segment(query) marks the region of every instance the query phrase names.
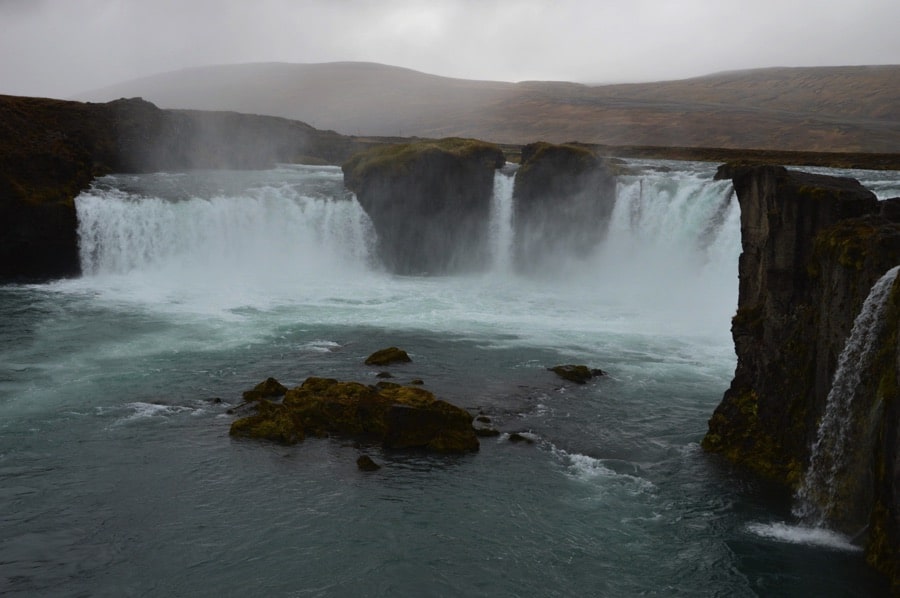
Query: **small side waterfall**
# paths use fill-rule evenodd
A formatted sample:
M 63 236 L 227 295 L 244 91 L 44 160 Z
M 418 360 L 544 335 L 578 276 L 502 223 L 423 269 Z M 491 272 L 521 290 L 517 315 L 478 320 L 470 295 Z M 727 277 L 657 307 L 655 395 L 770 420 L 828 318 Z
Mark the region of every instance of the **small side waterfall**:
M 794 513 L 808 525 L 822 526 L 841 518 L 848 502 L 852 502 L 857 485 L 853 480 L 866 479 L 866 471 L 855 471 L 858 467 L 854 454 L 861 450 L 859 434 L 867 434 L 867 429 L 860 429 L 867 421 L 856 412 L 861 408 L 855 404 L 862 378 L 871 364 L 883 326 L 883 320 L 888 298 L 900 268 L 897 266 L 888 271 L 874 284 L 857 317 L 838 361 L 831 389 L 827 397 L 825 409 L 812 450 L 810 465 L 797 493 Z

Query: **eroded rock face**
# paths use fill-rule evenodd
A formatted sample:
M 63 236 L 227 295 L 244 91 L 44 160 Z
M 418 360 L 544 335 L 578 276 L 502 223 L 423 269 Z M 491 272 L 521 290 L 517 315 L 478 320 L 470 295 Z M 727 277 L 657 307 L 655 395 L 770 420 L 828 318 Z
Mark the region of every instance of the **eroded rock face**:
M 372 221 L 378 235 L 378 253 L 386 267 L 398 274 L 438 274 L 478 270 L 486 265 L 489 256 L 488 231 L 495 170 L 505 163 L 504 155 L 498 146 L 474 140 L 446 139 L 436 142 L 422 142 L 372 148 L 355 156 L 343 165 L 345 185 L 356 194 L 359 202 Z
M 900 261 L 900 226 L 891 202 L 880 202 L 855 180 L 793 172 L 773 166 L 730 165 L 719 172 L 733 180 L 741 208 L 742 252 L 739 263 L 739 302 L 731 327 L 738 359 L 734 379 L 709 422 L 704 448 L 796 489 L 806 471 L 840 355 L 857 316 L 874 283 Z M 863 372 L 852 410 L 844 417 L 847 429 L 852 431 L 852 457 L 858 464 L 840 484 L 847 490 L 831 524 L 854 533 L 868 525 L 868 559 L 897 580 L 900 563 L 898 521 L 900 514 L 900 467 L 898 463 L 900 385 L 898 381 L 898 321 L 900 317 L 900 290 L 895 286 L 888 302 L 883 333 L 872 352 L 871 366 Z
M 288 444 L 300 443 L 307 435 L 324 436 L 332 434 L 380 440 L 386 448 L 397 449 L 418 448 L 447 453 L 459 453 L 479 450 L 479 445 L 472 423 L 472 416 L 466 411 L 437 398 L 427 390 L 387 383 L 374 387 L 358 383 L 311 377 L 298 387 L 287 391 L 281 404 L 262 399 L 256 401 L 256 414 L 233 421 L 230 431 L 232 436 L 262 439 Z
M 570 257 L 586 257 L 604 237 L 616 198 L 615 177 L 607 162 L 586 148 L 573 145 L 555 145 L 541 142 L 528 145 L 522 148 L 522 164 L 516 175 L 514 190 L 514 262 L 518 270 L 529 271 L 554 265 Z

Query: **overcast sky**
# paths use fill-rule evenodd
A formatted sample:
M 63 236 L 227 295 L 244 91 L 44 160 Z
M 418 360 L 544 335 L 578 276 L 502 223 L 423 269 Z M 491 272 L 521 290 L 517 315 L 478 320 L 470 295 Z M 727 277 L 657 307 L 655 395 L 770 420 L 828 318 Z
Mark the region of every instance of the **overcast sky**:
M 250 62 L 322 62 L 352 60 L 381 62 L 445 76 L 512 81 L 539 79 L 595 83 L 678 79 L 726 70 L 774 66 L 900 64 L 900 0 L 298 0 L 0 0 L 0 93 L 62 97 L 141 76 L 193 66 Z

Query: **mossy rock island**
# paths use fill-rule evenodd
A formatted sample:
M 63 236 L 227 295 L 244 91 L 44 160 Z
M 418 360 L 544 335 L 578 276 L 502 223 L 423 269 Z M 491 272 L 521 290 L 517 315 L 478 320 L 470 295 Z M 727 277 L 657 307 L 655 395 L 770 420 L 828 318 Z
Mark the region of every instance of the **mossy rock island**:
M 370 218 L 378 235 L 378 255 L 388 269 L 399 274 L 439 274 L 477 270 L 485 266 L 489 256 L 489 220 L 495 170 L 505 165 L 505 157 L 499 146 L 472 139 L 450 138 L 436 141 L 424 141 L 375 147 L 358 154 L 343 164 L 345 185 L 356 194 L 358 201 Z
M 521 156 L 521 166 L 517 172 L 514 187 L 514 209 L 515 233 L 513 252 L 516 269 L 523 271 L 552 267 L 569 258 L 587 257 L 604 238 L 616 199 L 616 166 L 610 159 L 601 157 L 589 148 L 574 144 L 554 144 L 539 142 L 523 146 Z
M 478 450 L 479 444 L 472 424 L 473 418 L 467 411 L 437 398 L 430 392 L 421 388 L 388 384 L 377 387 L 354 382 L 340 382 L 334 379 L 310 377 L 301 386 L 288 390 L 280 403 L 259 399 L 253 403 L 255 414 L 233 421 L 230 430 L 231 436 L 268 440 L 284 444 L 295 444 L 310 435 L 321 437 L 333 435 L 379 441 L 387 449 L 423 449 L 444 453 L 464 453 Z

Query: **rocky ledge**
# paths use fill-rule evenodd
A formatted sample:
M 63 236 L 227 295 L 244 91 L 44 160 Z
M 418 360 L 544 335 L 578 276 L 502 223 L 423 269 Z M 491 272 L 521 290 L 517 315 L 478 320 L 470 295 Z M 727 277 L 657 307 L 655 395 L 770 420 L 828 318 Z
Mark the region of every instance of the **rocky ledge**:
M 733 180 L 741 210 L 742 252 L 739 263 L 739 300 L 731 328 L 738 360 L 733 382 L 710 420 L 702 447 L 796 490 L 804 480 L 826 408 L 839 359 L 855 321 L 874 283 L 900 261 L 900 199 L 880 201 L 855 180 L 794 172 L 775 166 L 758 166 L 736 163 L 721 167 L 719 177 Z M 845 461 L 831 479 L 833 497 L 827 511 L 827 524 L 862 539 L 870 562 L 900 583 L 900 379 L 897 372 L 900 361 L 900 285 L 896 284 L 888 296 L 879 334 L 863 350 L 869 357 L 857 366 L 859 382 L 847 412 L 839 415 L 841 431 L 846 437 L 843 449 L 835 449 L 828 459 Z
M 424 449 L 445 453 L 464 453 L 478 450 L 479 444 L 473 425 L 473 418 L 467 411 L 437 398 L 430 392 L 419 387 L 405 386 L 384 382 L 371 386 L 355 382 L 340 382 L 334 379 L 310 377 L 300 387 L 282 391 L 276 380 L 266 380 L 245 396 L 250 404 L 246 407 L 254 411 L 252 415 L 235 420 L 230 427 L 231 436 L 269 440 L 285 444 L 294 444 L 309 436 L 338 435 L 379 442 L 387 449 Z M 279 402 L 268 399 L 283 395 L 283 399 Z

